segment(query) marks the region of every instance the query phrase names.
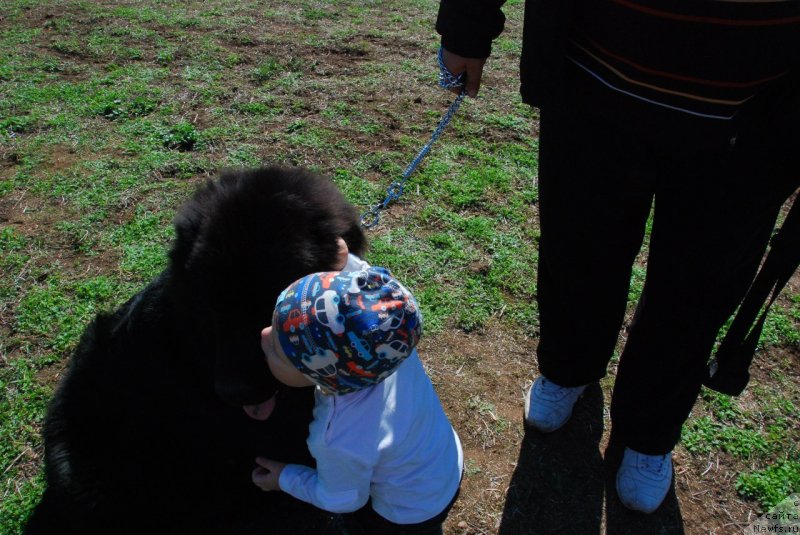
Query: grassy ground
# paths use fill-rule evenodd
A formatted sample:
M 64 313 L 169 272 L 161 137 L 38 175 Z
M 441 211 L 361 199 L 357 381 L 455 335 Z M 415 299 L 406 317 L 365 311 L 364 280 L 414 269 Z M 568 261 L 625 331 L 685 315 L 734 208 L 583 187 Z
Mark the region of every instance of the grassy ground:
M 333 177 L 354 204 L 365 207 L 375 202 L 423 144 L 451 98 L 435 86 L 435 0 L 378 1 L 182 1 L 6 0 L 0 8 L 0 307 L 0 535 L 16 534 L 42 490 L 40 426 L 48 399 L 81 332 L 94 313 L 121 304 L 164 266 L 174 210 L 196 185 L 223 167 L 277 163 L 307 166 Z M 676 451 L 676 485 L 665 506 L 651 518 L 627 513 L 613 492 L 613 447 L 606 410 L 615 367 L 576 409 L 575 422 L 553 437 L 526 434 L 521 424 L 522 396 L 534 375 L 537 328 L 535 301 L 537 115 L 519 101 L 516 84 L 523 1 L 510 0 L 505 7 L 509 22 L 489 64 L 481 99 L 467 102 L 411 182 L 401 203 L 392 207 L 372 236 L 368 260 L 389 266 L 416 291 L 428 323 L 422 355 L 466 449 L 466 474 L 463 493 L 446 526 L 448 533 L 533 533 L 563 531 L 734 533 L 791 492 L 800 492 L 800 285 L 796 277 L 771 316 L 747 392 L 736 400 L 704 391 Z M 644 273 L 644 255 L 632 279 L 631 304 L 638 298 Z

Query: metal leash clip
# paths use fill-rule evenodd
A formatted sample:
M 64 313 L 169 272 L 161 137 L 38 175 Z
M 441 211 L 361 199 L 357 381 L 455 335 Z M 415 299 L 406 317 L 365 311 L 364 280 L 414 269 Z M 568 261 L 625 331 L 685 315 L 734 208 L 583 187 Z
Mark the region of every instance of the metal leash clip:
M 431 146 L 440 136 L 460 106 L 466 96 L 465 80 L 466 81 L 465 73 L 455 75 L 450 72 L 444 64 L 443 55 L 443 50 L 441 46 L 437 54 L 439 69 L 439 86 L 446 89 L 462 87 L 461 91 L 445 113 L 430 138 L 403 172 L 401 179 L 391 183 L 387 189 L 385 198 L 362 215 L 360 221 L 362 226 L 367 229 L 371 229 L 378 225 L 380 219 L 381 211 L 385 209 L 403 194 L 405 183 L 430 150 Z

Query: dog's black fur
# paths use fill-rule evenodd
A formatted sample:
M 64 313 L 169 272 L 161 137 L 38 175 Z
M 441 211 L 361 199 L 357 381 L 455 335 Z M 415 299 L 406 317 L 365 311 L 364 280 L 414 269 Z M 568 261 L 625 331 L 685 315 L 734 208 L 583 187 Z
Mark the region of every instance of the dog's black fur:
M 257 533 L 313 533 L 325 521 L 321 514 L 279 493 L 263 493 L 249 481 L 256 455 L 292 462 L 312 463 L 305 444 L 313 403 L 312 389 L 280 389 L 266 366 L 260 347 L 260 330 L 271 322 L 270 314 L 280 290 L 307 273 L 334 269 L 338 235 L 344 238 L 351 252 L 362 254 L 366 244 L 355 211 L 331 181 L 297 169 L 268 168 L 226 172 L 215 182 L 209 181 L 181 208 L 175 220 L 176 235 L 167 269 L 153 282 L 112 314 L 98 316 L 85 332 L 51 403 L 44 427 L 46 490 L 28 525 L 26 534 Z M 272 416 L 264 423 L 249 419 L 240 406 L 265 401 L 278 391 L 278 403 Z

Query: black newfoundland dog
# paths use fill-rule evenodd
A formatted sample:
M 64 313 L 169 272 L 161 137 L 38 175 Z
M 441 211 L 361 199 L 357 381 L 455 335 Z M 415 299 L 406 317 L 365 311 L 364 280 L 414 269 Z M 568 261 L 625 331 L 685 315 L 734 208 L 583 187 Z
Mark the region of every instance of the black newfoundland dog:
M 26 534 L 157 534 L 320 533 L 328 523 L 327 515 L 280 493 L 263 493 L 250 482 L 256 455 L 292 462 L 312 463 L 305 442 L 313 405 L 312 389 L 281 389 L 270 373 L 260 349 L 260 330 L 269 323 L 276 298 L 283 288 L 304 274 L 333 269 L 338 252 L 337 238 L 342 236 L 351 252 L 362 254 L 366 243 L 355 211 L 331 181 L 297 169 L 269 168 L 224 172 L 218 180 L 204 184 L 180 210 L 175 220 L 176 235 L 167 270 L 114 313 L 98 316 L 86 330 L 50 406 L 44 428 L 47 490 L 28 523 Z M 260 404 L 277 395 L 273 413 L 265 422 L 248 418 L 241 406 Z

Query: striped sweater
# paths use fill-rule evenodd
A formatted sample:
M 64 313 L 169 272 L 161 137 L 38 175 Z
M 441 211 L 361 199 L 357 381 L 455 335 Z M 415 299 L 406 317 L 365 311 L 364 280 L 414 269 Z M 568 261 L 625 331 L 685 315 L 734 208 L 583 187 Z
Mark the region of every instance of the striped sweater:
M 658 107 L 713 120 L 729 120 L 764 88 L 800 66 L 800 0 L 697 0 L 680 2 L 665 0 L 577 0 L 567 47 L 567 58 L 610 90 Z

